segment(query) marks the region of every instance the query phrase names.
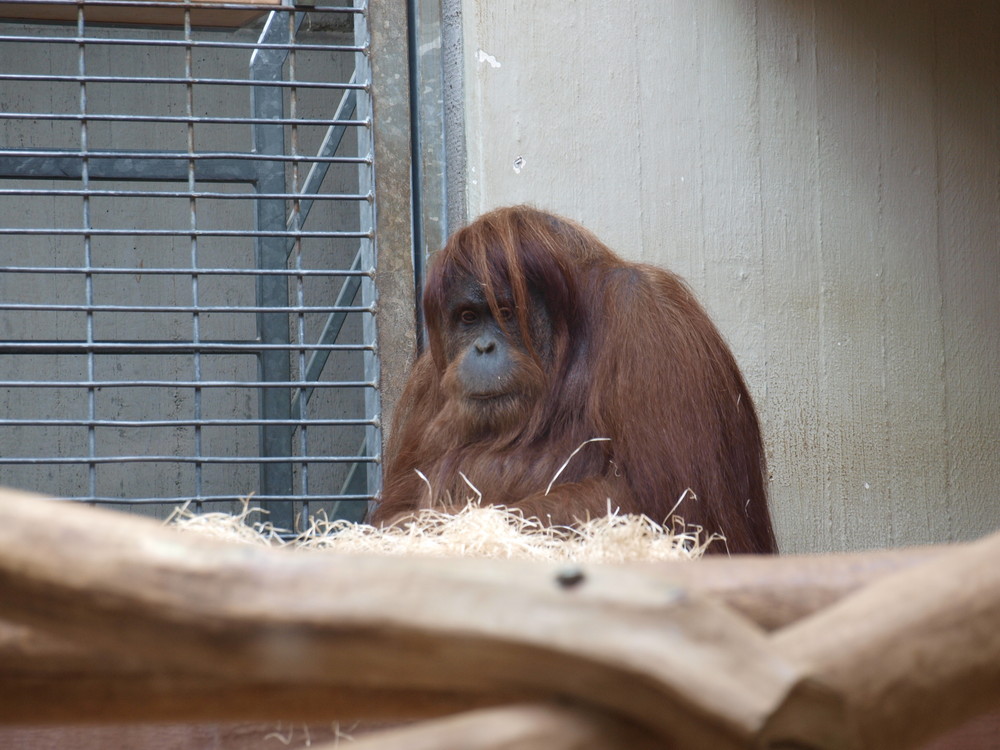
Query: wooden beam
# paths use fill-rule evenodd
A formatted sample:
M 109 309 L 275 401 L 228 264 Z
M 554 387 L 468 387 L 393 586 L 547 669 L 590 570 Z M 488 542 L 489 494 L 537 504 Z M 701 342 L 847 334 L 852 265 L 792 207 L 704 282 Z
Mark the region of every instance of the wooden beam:
M 242 546 L 179 533 L 150 520 L 7 491 L 0 494 L 0 615 L 97 652 L 143 666 L 153 674 L 176 674 L 250 685 L 297 686 L 328 693 L 330 716 L 338 712 L 337 696 L 350 696 L 351 708 L 363 713 L 384 692 L 467 695 L 474 701 L 508 700 L 510 695 L 571 700 L 633 721 L 657 735 L 695 746 L 740 747 L 760 736 L 797 741 L 805 716 L 810 737 L 837 738 L 843 724 L 838 702 L 771 649 L 763 632 L 719 603 L 631 571 L 585 566 L 568 577 L 562 565 L 464 560 L 353 557 Z
M 835 604 L 776 633 L 771 640 L 781 652 L 809 667 L 811 673 L 847 698 L 855 730 L 864 748 L 910 748 L 970 719 L 1000 707 L 1000 533 L 954 549 L 928 563 L 886 577 Z
M 689 561 L 625 564 L 621 568 L 634 571 L 650 581 L 661 581 L 663 585 L 680 586 L 712 597 L 748 618 L 767 631 L 774 631 L 825 608 L 881 578 L 929 561 L 961 545 L 933 546 L 834 554 L 787 556 L 708 556 L 693 563 Z
M 0 722 L 139 721 L 256 720 L 319 720 L 328 718 L 334 705 L 340 717 L 362 716 L 378 719 L 421 718 L 524 699 L 524 694 L 475 695 L 468 693 L 382 690 L 335 695 L 312 687 L 279 687 L 202 676 L 193 681 L 184 671 L 151 670 L 134 660 L 95 651 L 92 646 L 75 645 L 34 628 L 0 620 Z M 709 595 L 771 630 L 820 610 L 881 577 L 928 560 L 948 550 L 943 547 L 822 556 L 709 558 L 696 562 L 633 564 L 622 567 L 658 586 L 681 588 Z
M 502 750 L 513 748 L 520 750 L 664 750 L 663 739 L 652 735 L 631 724 L 590 711 L 563 705 L 547 704 L 522 704 L 472 712 L 384 731 L 361 737 L 350 743 L 351 750 L 479 750 Z M 343 750 L 344 744 L 330 743 L 314 746 L 313 750 Z

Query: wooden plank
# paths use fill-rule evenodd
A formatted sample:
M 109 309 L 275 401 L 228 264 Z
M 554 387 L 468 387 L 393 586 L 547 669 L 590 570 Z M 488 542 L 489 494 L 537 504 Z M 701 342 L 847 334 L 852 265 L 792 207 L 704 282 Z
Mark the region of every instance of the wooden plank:
M 380 690 L 466 694 L 482 699 L 502 694 L 573 699 L 638 722 L 654 733 L 698 746 L 737 747 L 760 735 L 796 738 L 802 727 L 789 717 L 809 716 L 809 731 L 835 737 L 843 724 L 835 702 L 769 649 L 765 634 L 724 607 L 687 591 L 614 568 L 587 567 L 576 585 L 564 585 L 560 565 L 334 556 L 231 545 L 179 533 L 148 520 L 7 491 L 0 494 L 0 615 L 142 665 L 157 673 L 179 673 L 252 685 L 305 686 L 328 692 L 330 714 L 337 712 L 337 696 L 375 700 Z

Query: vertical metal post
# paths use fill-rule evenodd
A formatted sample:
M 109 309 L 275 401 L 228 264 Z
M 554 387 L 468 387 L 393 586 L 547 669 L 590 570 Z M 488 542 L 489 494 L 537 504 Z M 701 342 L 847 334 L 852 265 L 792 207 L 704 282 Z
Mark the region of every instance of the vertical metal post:
M 360 230 L 370 235 L 361 241 L 359 252 L 360 268 L 368 274 L 361 277 L 362 305 L 377 310 L 377 291 L 374 276 L 377 265 L 374 218 L 374 143 L 372 127 L 370 44 L 367 12 L 355 15 L 355 44 L 367 50 L 356 54 L 355 74 L 358 81 L 368 83 L 367 89 L 358 96 L 356 108 L 358 119 L 368 121 L 368 126 L 358 131 L 358 153 L 365 160 L 359 167 L 359 194 L 367 194 L 373 198 L 360 206 Z M 373 461 L 367 463 L 367 492 L 375 497 L 381 488 L 381 432 L 378 425 L 368 425 L 366 429 L 364 455 Z M 380 371 L 377 344 L 378 340 L 377 315 L 364 315 L 363 328 L 363 342 L 374 346 L 364 352 L 364 364 L 365 380 L 378 384 Z M 365 413 L 367 418 L 376 418 L 381 414 L 380 393 L 378 387 L 365 389 Z M 356 1 L 363 5 L 363 0 Z
M 425 271 L 425 263 L 430 254 L 444 246 L 448 235 L 448 204 L 445 141 L 445 106 L 443 54 L 442 0 L 408 1 L 411 136 L 412 140 L 414 274 L 415 278 L 416 336 L 420 345 L 425 346 L 421 300 Z
M 194 74 L 191 17 L 190 9 L 186 8 L 184 13 L 185 75 L 188 81 L 185 86 L 185 113 L 191 120 L 186 126 L 187 164 L 187 187 L 191 194 L 189 202 L 191 236 L 190 242 L 192 306 L 196 309 L 192 316 L 192 342 L 196 347 L 192 354 L 192 373 L 195 383 L 202 381 L 202 357 L 197 347 L 201 341 L 202 318 L 198 309 L 201 305 L 200 280 L 197 271 L 200 265 L 198 239 L 196 232 L 198 228 L 196 188 L 196 161 L 193 157 L 196 151 L 194 119 L 195 115 L 194 96 Z M 194 455 L 199 457 L 203 456 L 203 430 L 200 423 L 203 418 L 203 396 L 201 387 L 194 387 L 193 392 L 194 421 Z M 199 462 L 194 464 L 194 495 L 200 499 L 203 494 L 203 464 Z M 199 501 L 195 507 L 199 511 L 203 508 Z
M 358 109 L 359 114 L 370 119 L 368 156 L 373 160 L 373 199 L 374 231 L 370 253 L 375 265 L 362 264 L 377 273 L 378 351 L 371 355 L 372 374 L 378 373 L 378 392 L 370 394 L 369 415 L 381 415 L 381 424 L 386 424 L 403 388 L 408 360 L 415 344 L 414 313 L 415 309 L 412 184 L 410 92 L 407 45 L 408 31 L 407 6 L 405 0 L 380 0 L 366 4 L 365 34 L 357 40 L 366 46 L 368 56 L 358 63 L 359 78 L 364 64 L 369 95 L 365 110 Z M 381 462 L 381 430 L 374 426 L 369 431 L 369 455 Z M 375 300 L 375 283 L 365 278 L 362 289 L 365 306 Z M 380 464 L 370 468 L 370 490 L 378 486 Z M 367 342 L 376 343 L 373 320 Z M 372 286 L 367 292 L 365 282 Z
M 284 420 L 285 424 L 263 424 L 260 428 L 260 454 L 264 459 L 260 472 L 260 494 L 278 498 L 293 495 L 292 462 L 274 462 L 267 459 L 292 455 L 292 426 L 286 422 L 292 417 L 290 388 L 260 387 L 259 409 L 261 420 Z M 258 194 L 284 194 L 286 189 L 284 161 L 283 90 L 277 86 L 253 86 L 251 90 L 254 152 L 258 155 L 273 155 L 275 159 L 257 161 L 258 177 L 255 188 Z M 258 233 L 255 243 L 256 266 L 260 269 L 287 269 L 287 240 L 280 236 L 262 236 L 266 232 L 280 232 L 286 229 L 286 208 L 284 199 L 258 197 L 255 202 L 255 229 Z M 251 57 L 250 76 L 253 81 L 274 82 L 282 80 L 287 49 L 257 48 Z M 290 344 L 288 313 L 257 312 L 258 341 L 265 346 Z M 259 353 L 259 379 L 263 382 L 288 382 L 290 378 L 290 350 L 266 348 Z M 258 275 L 256 285 L 257 305 L 261 307 L 288 307 L 288 279 L 282 275 Z M 289 11 L 272 11 L 258 40 L 261 45 L 288 44 L 291 38 Z M 269 519 L 276 527 L 292 529 L 294 513 L 290 503 L 264 502 L 263 506 L 270 511 Z M 260 121 L 274 120 L 276 125 Z
M 94 315 L 92 308 L 95 303 L 93 269 L 93 247 L 91 234 L 83 234 L 85 294 L 87 309 L 86 318 L 87 366 L 87 414 L 89 422 L 87 431 L 88 455 L 88 490 L 91 497 L 97 496 L 97 465 L 94 461 L 97 451 L 97 435 L 93 425 L 97 415 L 95 382 L 96 378 L 95 356 Z M 83 6 L 77 8 L 77 31 L 80 41 L 78 47 L 78 71 L 80 78 L 79 98 L 80 126 L 80 151 L 83 155 L 80 161 L 82 200 L 82 225 L 85 230 L 91 229 L 90 176 L 90 161 L 86 155 L 89 150 L 88 97 L 86 77 L 86 35 L 85 14 Z

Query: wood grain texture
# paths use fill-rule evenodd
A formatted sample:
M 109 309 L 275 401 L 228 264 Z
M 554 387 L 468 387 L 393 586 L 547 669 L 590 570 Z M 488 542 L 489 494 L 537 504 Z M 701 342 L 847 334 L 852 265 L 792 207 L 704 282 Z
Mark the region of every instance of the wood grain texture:
M 809 603 L 819 609 L 768 635 L 722 604 L 684 584 L 681 570 L 698 571 L 700 563 L 652 568 L 581 566 L 567 579 L 560 565 L 476 560 L 358 557 L 237 545 L 185 534 L 142 518 L 0 490 L 0 615 L 15 623 L 0 630 L 0 723 L 150 720 L 319 719 L 432 715 L 494 704 L 507 705 L 402 732 L 417 745 L 437 738 L 446 747 L 539 747 L 564 734 L 568 746 L 591 747 L 596 736 L 613 748 L 665 740 L 682 746 L 847 748 L 914 747 L 1000 706 L 1000 534 L 946 549 L 826 558 L 759 558 L 722 560 L 689 578 L 761 604 L 780 602 L 797 586 L 816 589 Z M 770 576 L 780 596 L 768 598 L 764 581 Z M 864 577 L 876 579 L 847 594 Z M 495 730 L 507 715 L 506 735 Z
M 588 568 L 581 584 L 569 587 L 559 584 L 559 566 L 448 560 L 326 556 L 219 543 L 170 530 L 148 520 L 9 492 L 0 496 L 0 615 L 95 650 L 137 660 L 155 673 L 178 674 L 247 685 L 312 687 L 326 698 L 330 716 L 345 708 L 361 711 L 358 701 L 377 700 L 379 691 L 433 703 L 436 694 L 462 694 L 488 702 L 517 694 L 529 699 L 570 698 L 631 719 L 656 734 L 701 746 L 736 747 L 756 736 L 794 737 L 801 729 L 790 716 L 808 715 L 833 736 L 841 725 L 836 702 L 769 649 L 764 633 L 720 604 L 686 590 L 611 568 Z
M 363 737 L 351 744 L 352 750 L 462 750 L 601 750 L 607 748 L 626 748 L 637 750 L 669 750 L 672 745 L 629 724 L 565 706 L 528 704 L 508 706 L 449 717 Z M 327 744 L 315 750 L 335 750 L 336 744 Z
M 777 632 L 771 640 L 779 651 L 812 666 L 813 673 L 848 698 L 853 725 L 864 747 L 912 747 L 975 717 L 1000 707 L 1000 533 L 952 551 L 928 563 L 884 578 L 832 606 Z
M 249 720 L 311 721 L 330 716 L 396 720 L 427 717 L 518 700 L 520 694 L 410 691 L 353 688 L 348 690 L 312 685 L 254 683 L 242 678 L 199 676 L 193 678 L 183 670 L 151 669 L 140 660 L 77 645 L 29 627 L 0 621 L 0 723 L 135 722 Z M 638 564 L 621 567 L 663 590 L 682 588 L 712 597 L 770 631 L 819 611 L 877 579 L 928 560 L 946 551 L 939 548 L 830 556 L 765 558 L 760 557 L 703 559 L 697 563 Z

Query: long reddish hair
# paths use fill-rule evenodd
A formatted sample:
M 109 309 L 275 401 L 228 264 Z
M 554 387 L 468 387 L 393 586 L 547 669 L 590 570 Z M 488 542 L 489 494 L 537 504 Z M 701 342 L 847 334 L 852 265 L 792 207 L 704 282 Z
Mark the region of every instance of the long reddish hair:
M 385 488 L 374 520 L 417 507 L 428 492 L 446 504 L 469 495 L 463 480 L 473 477 L 486 502 L 511 504 L 544 488 L 572 450 L 594 437 L 609 438 L 586 448 L 566 466 L 558 481 L 567 485 L 605 476 L 622 497 L 609 498 L 625 512 L 640 512 L 662 523 L 675 504 L 679 517 L 725 535 L 730 551 L 774 551 L 776 546 L 767 508 L 763 444 L 751 397 L 731 351 L 686 284 L 676 275 L 655 267 L 624 261 L 579 224 L 523 205 L 492 211 L 455 234 L 431 262 L 423 299 L 430 351 L 417 361 L 396 413 L 386 455 Z M 522 341 L 528 342 L 524 377 L 534 379 L 537 396 L 529 413 L 512 416 L 489 434 L 462 432 L 463 414 L 445 388 L 449 371 L 445 342 L 450 301 L 456 286 L 471 277 L 480 284 L 497 320 L 501 299 L 509 303 Z M 549 360 L 543 364 L 534 317 L 541 303 L 551 329 Z M 415 469 L 431 484 L 430 492 Z

